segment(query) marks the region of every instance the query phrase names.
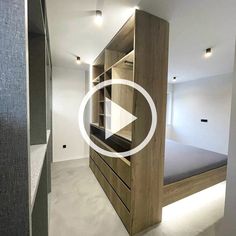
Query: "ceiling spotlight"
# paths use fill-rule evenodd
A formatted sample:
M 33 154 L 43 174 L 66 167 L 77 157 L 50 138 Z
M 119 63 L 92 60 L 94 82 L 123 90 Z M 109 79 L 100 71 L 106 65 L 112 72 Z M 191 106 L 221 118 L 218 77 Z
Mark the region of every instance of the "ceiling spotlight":
M 95 23 L 98 25 L 102 25 L 103 21 L 102 11 L 100 10 L 96 10 Z
M 81 64 L 81 59 L 78 55 L 76 58 L 76 62 L 77 64 Z
M 205 52 L 205 57 L 208 58 L 212 55 L 212 48 L 207 48 Z

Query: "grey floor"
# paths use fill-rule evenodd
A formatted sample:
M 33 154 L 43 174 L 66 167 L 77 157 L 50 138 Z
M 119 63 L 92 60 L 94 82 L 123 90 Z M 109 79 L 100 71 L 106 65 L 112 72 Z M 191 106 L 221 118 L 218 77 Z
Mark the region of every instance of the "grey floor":
M 52 169 L 52 188 L 50 208 L 50 236 L 127 236 L 128 234 L 112 206 L 88 166 L 88 158 L 79 160 L 54 163 Z M 189 197 L 168 206 L 163 209 L 163 220 L 161 224 L 143 235 L 148 236 L 215 236 L 218 223 L 221 219 L 223 215 L 225 191 L 225 182 L 217 185 Z

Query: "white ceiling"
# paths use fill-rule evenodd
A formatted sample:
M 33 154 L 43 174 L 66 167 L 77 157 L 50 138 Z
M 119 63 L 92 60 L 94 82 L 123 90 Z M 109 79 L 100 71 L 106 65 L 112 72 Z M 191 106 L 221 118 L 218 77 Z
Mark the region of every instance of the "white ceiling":
M 235 42 L 236 36 L 236 0 L 144 0 L 140 2 L 141 8 L 164 19 L 170 22 L 169 68 L 169 79 L 177 75 L 177 81 L 181 82 L 204 77 L 233 72 Z M 213 56 L 207 59 L 204 56 L 204 50 L 209 47 L 213 47 Z
M 232 72 L 233 70 L 236 29 L 236 0 L 142 0 L 141 2 L 138 0 L 104 0 L 104 23 L 100 28 L 94 24 L 94 17 L 87 15 L 82 11 L 96 9 L 96 0 L 47 0 L 48 15 L 53 65 L 77 68 L 74 55 L 79 55 L 86 63 L 91 63 L 93 60 L 111 39 L 118 30 L 132 13 L 132 8 L 139 2 L 140 8 L 165 19 L 170 22 L 170 42 L 169 65 L 169 82 L 173 76 L 177 76 L 177 81 L 182 82 L 199 78 Z M 213 47 L 213 56 L 207 59 L 204 56 L 204 50 L 209 47 Z M 87 68 L 85 65 L 78 68 Z
M 109 42 L 129 17 L 133 14 L 135 5 L 141 0 L 104 0 L 104 6 L 102 10 L 103 12 L 104 21 L 102 26 L 97 26 L 94 22 L 94 16 L 88 16 L 87 11 L 96 10 L 97 0 L 47 0 L 47 7 L 49 27 L 49 31 L 53 65 L 75 68 L 89 68 L 85 65 L 79 66 L 75 63 L 75 55 L 79 55 L 85 63 L 91 63 Z

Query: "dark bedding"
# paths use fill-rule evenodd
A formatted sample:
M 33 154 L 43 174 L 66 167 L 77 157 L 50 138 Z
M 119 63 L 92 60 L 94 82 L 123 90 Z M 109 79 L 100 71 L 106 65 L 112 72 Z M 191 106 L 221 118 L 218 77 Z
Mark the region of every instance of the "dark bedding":
M 164 185 L 168 184 L 182 180 L 189 177 L 203 173 L 207 171 L 221 167 L 227 164 L 227 156 L 225 155 L 201 149 L 191 146 L 181 144 L 170 140 L 166 140 L 165 157 L 165 168 Z

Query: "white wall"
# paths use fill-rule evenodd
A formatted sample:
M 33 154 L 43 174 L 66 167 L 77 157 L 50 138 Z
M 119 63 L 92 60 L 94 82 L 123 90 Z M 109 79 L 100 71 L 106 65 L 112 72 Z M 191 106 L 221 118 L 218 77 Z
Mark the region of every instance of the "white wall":
M 80 104 L 85 94 L 86 87 L 86 83 L 85 71 L 80 70 L 76 69 L 71 69 L 60 67 L 53 67 L 53 140 L 54 162 L 81 158 L 88 157 L 88 146 L 84 141 L 79 130 L 78 123 L 78 112 Z M 67 149 L 63 149 L 64 144 L 67 145 Z
M 173 91 L 173 101 L 172 126 L 171 133 L 169 130 L 169 135 L 172 139 L 182 143 L 225 154 L 229 153 L 228 152 L 229 129 L 230 121 L 231 101 L 232 91 L 232 82 L 233 74 L 227 74 L 218 76 L 205 78 L 193 81 L 183 83 L 175 84 Z M 208 119 L 208 123 L 202 123 L 200 119 Z
M 171 124 L 172 122 L 172 118 L 173 102 L 173 84 L 168 84 L 167 97 L 167 103 L 166 114 L 167 112 L 166 119 L 166 137 L 167 139 L 171 139 L 172 128 Z
M 235 70 L 233 86 L 232 112 L 231 115 L 230 136 L 229 151 L 228 160 L 227 181 L 226 193 L 225 212 L 225 216 L 223 220 L 223 224 L 219 231 L 217 235 L 222 236 L 231 236 L 236 235 L 236 60 L 235 61 Z M 235 53 L 235 57 L 236 59 L 236 54 Z

